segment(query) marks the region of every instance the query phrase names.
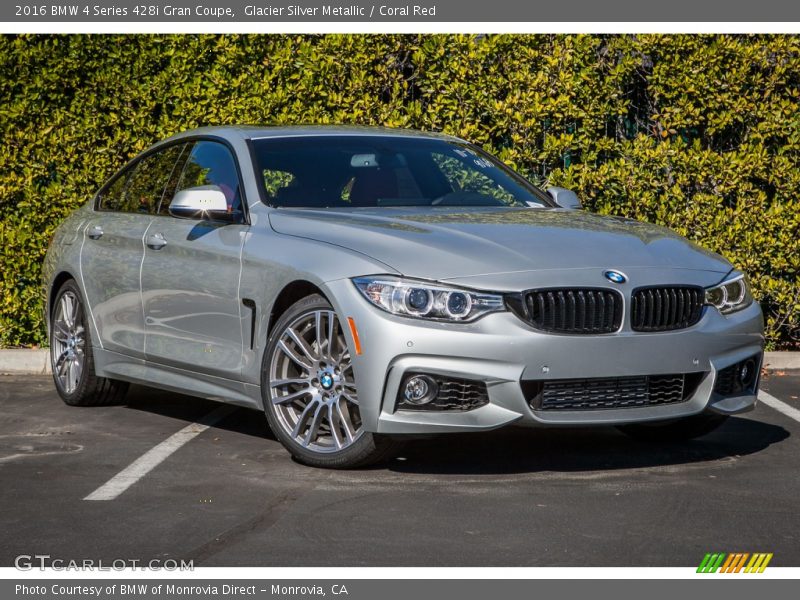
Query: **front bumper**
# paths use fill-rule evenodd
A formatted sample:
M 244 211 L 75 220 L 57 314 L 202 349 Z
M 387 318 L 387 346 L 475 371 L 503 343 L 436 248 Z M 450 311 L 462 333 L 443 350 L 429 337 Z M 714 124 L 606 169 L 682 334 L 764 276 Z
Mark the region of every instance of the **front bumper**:
M 763 343 L 763 322 L 760 307 L 756 304 L 726 317 L 707 306 L 700 322 L 690 328 L 672 332 L 648 333 L 632 332 L 626 322 L 618 333 L 603 335 L 560 335 L 536 331 L 510 312 L 495 313 L 469 324 L 446 324 L 393 316 L 370 305 L 347 279 L 327 283 L 329 295 L 339 316 L 355 319 L 363 354 L 353 357 L 361 414 L 366 430 L 390 434 L 409 434 L 489 430 L 513 423 L 533 426 L 611 425 L 678 418 L 708 411 L 734 415 L 754 408 L 757 392 L 722 397 L 713 390 L 720 370 L 750 357 L 760 360 Z M 705 373 L 693 394 L 683 402 L 653 406 L 569 411 L 532 410 L 520 382 L 701 372 Z M 396 410 L 396 398 L 405 373 L 420 372 L 485 382 L 490 403 L 469 411 L 428 411 Z M 350 331 L 346 331 L 351 349 L 354 345 Z

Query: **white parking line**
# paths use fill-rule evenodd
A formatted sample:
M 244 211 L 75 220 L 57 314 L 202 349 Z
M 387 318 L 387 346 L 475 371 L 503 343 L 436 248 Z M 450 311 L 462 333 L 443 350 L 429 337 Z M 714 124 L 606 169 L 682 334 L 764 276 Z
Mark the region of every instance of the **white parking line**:
M 236 410 L 235 406 L 224 405 L 205 415 L 197 421 L 185 427 L 151 449 L 136 460 L 96 490 L 84 498 L 84 500 L 97 501 L 112 500 L 116 498 L 188 442 Z
M 84 498 L 84 500 L 94 501 L 113 500 L 151 471 L 172 454 L 192 439 L 217 423 L 236 410 L 235 406 L 224 405 L 207 414 L 197 421 L 185 427 L 151 449 L 99 488 Z M 773 409 L 795 420 L 800 423 L 800 411 L 762 390 L 759 394 L 759 400 Z
M 768 406 L 781 413 L 795 420 L 795 421 L 800 422 L 800 410 L 799 410 L 780 400 L 762 390 L 763 391 L 759 391 L 759 400 Z

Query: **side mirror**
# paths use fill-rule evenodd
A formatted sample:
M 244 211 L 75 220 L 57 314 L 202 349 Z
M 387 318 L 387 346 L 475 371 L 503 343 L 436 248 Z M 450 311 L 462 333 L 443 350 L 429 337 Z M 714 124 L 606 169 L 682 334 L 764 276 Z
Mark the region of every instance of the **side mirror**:
M 582 209 L 582 203 L 578 196 L 572 191 L 567 189 L 556 187 L 549 187 L 547 191 L 557 205 L 562 208 L 574 210 Z
M 176 193 L 169 206 L 169 215 L 180 218 L 203 218 L 211 220 L 231 220 L 225 193 L 216 185 L 205 185 L 182 190 Z

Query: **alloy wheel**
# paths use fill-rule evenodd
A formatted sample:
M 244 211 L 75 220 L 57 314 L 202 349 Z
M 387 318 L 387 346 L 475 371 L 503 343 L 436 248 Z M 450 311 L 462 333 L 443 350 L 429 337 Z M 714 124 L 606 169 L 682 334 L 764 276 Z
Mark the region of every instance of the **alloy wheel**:
M 80 301 L 75 293 L 69 290 L 60 296 L 53 319 L 52 328 L 51 353 L 53 370 L 64 392 L 68 395 L 74 393 L 80 383 L 86 360 L 85 347 L 85 332 Z
M 274 348 L 269 367 L 269 385 L 270 397 L 278 422 L 286 434 L 302 447 L 317 452 L 327 453 L 340 451 L 352 445 L 363 434 L 363 430 L 350 353 L 338 318 L 332 310 L 314 310 L 299 316 L 284 329 Z

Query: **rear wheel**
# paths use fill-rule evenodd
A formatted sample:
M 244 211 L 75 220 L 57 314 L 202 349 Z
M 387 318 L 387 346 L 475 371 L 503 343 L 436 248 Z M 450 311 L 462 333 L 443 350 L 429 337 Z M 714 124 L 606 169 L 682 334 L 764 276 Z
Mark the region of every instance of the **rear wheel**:
M 267 420 L 277 438 L 298 461 L 308 465 L 329 468 L 352 468 L 364 466 L 388 458 L 397 445 L 392 439 L 365 431 L 361 415 L 359 396 L 354 377 L 350 351 L 340 321 L 330 304 L 321 296 L 313 295 L 296 302 L 278 320 L 269 339 L 262 366 L 262 392 Z
M 704 413 L 675 420 L 662 422 L 630 424 L 619 426 L 618 429 L 627 435 L 640 441 L 659 442 L 683 441 L 703 436 L 713 431 L 725 423 L 728 417 L 724 415 Z
M 57 391 L 66 404 L 74 406 L 95 406 L 112 404 L 120 402 L 128 389 L 127 383 L 96 376 L 94 366 L 91 340 L 80 291 L 74 280 L 68 280 L 61 288 L 56 296 L 53 306 L 50 331 L 50 349 L 51 367 Z

